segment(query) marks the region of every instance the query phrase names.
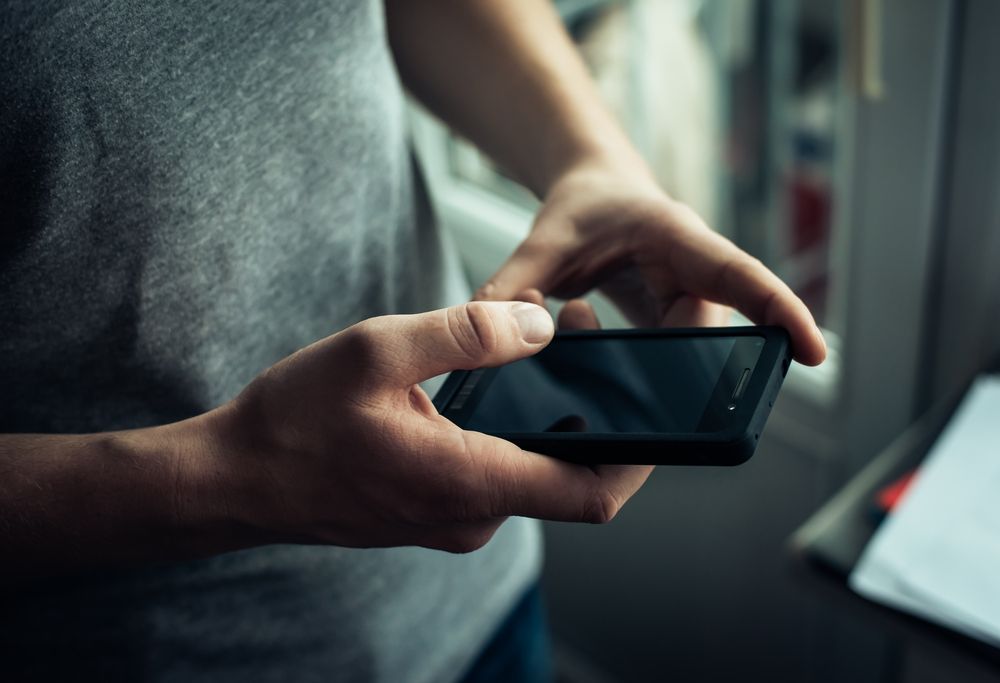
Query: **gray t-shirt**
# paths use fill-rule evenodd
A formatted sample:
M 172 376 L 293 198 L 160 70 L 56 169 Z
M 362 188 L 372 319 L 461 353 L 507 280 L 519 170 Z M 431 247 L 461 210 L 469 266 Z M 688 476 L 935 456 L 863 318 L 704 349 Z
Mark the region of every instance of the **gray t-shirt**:
M 160 3 L 123 0 L 14 0 L 0 4 L 0 432 L 89 432 L 160 424 L 197 414 L 230 399 L 261 370 L 303 345 L 371 315 L 432 308 L 454 301 L 447 282 L 456 268 L 434 227 L 407 142 L 403 98 L 385 38 L 381 3 L 376 0 L 176 0 Z M 0 678 L 14 681 L 30 673 L 113 680 L 331 680 L 446 681 L 460 676 L 539 569 L 538 527 L 512 519 L 485 549 L 463 557 L 416 548 L 366 550 L 276 545 L 178 565 L 45 582 L 26 591 L 0 594 Z

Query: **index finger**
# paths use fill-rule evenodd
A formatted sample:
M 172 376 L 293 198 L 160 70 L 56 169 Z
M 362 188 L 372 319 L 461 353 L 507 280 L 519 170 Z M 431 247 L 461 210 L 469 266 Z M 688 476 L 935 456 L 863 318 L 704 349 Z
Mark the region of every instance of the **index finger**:
M 482 500 L 489 505 L 488 517 L 523 516 L 555 521 L 605 523 L 611 520 L 625 503 L 645 481 L 652 468 L 644 466 L 622 466 L 591 468 L 523 450 L 508 441 L 477 432 L 464 431 L 466 446 L 473 460 L 481 468 L 477 488 Z
M 782 326 L 790 333 L 795 359 L 806 365 L 818 365 L 825 360 L 827 351 L 825 341 L 808 307 L 785 283 L 759 261 L 742 252 L 742 256 L 722 264 L 719 279 L 723 303 L 735 307 L 757 324 Z
M 670 268 L 681 289 L 691 294 L 736 308 L 757 324 L 782 326 L 790 333 L 795 359 L 806 365 L 818 365 L 826 358 L 826 344 L 812 314 L 801 299 L 779 278 L 762 263 L 737 247 L 724 237 L 706 229 L 679 238 L 671 250 Z

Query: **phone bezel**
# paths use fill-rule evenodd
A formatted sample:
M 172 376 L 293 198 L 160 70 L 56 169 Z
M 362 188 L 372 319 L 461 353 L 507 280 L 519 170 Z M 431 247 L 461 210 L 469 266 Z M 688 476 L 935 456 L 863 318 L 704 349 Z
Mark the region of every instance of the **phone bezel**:
M 752 455 L 791 358 L 788 334 L 783 328 L 771 326 L 748 326 L 744 327 L 635 329 L 559 331 L 552 343 L 593 338 L 615 339 L 697 337 L 763 337 L 764 344 L 738 404 L 725 428 L 710 432 L 643 432 L 621 433 L 528 432 L 488 432 L 492 435 L 511 441 L 526 449 L 580 462 L 648 462 L 656 464 L 740 464 Z M 453 418 L 448 408 L 468 377 L 478 370 L 460 370 L 451 374 L 434 398 L 434 404 L 440 413 L 462 428 L 464 422 Z M 665 447 L 673 447 L 673 452 L 663 452 Z M 709 403 L 705 412 L 714 407 Z

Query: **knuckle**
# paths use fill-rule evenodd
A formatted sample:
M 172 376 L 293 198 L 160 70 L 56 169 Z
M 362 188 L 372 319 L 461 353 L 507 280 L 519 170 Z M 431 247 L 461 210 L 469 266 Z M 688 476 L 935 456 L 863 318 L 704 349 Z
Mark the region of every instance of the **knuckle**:
M 444 550 L 456 554 L 467 554 L 478 550 L 486 545 L 493 536 L 493 530 L 463 530 L 452 535 L 446 542 Z
M 516 459 L 512 458 L 509 450 L 498 444 L 494 448 L 494 460 L 497 464 L 486 473 L 486 489 L 492 517 L 499 517 L 509 514 L 513 510 L 521 510 L 523 501 L 520 492 L 526 488 L 520 484 L 526 479 L 525 466 Z
M 664 205 L 656 204 L 653 208 L 654 211 L 666 212 L 668 217 L 675 217 L 688 222 L 697 219 L 700 223 L 700 215 L 686 202 L 678 199 L 672 198 Z
M 374 319 L 369 319 L 358 323 L 342 331 L 338 336 L 345 353 L 349 355 L 353 363 L 365 365 L 377 365 L 380 351 L 378 322 Z
M 762 269 L 766 269 L 766 267 L 758 257 L 745 253 L 744 254 L 742 265 L 743 271 L 749 274 Z
M 605 524 L 613 520 L 622 507 L 622 502 L 611 490 L 604 488 L 598 488 L 592 495 L 584 513 L 584 521 L 594 524 Z
M 492 314 L 490 306 L 482 302 L 469 302 L 462 305 L 448 309 L 448 330 L 462 352 L 470 358 L 478 358 L 493 354 L 499 349 L 500 339 L 496 324 Z
M 488 281 L 478 288 L 473 295 L 474 300 L 490 300 L 496 290 L 496 284 L 492 281 Z

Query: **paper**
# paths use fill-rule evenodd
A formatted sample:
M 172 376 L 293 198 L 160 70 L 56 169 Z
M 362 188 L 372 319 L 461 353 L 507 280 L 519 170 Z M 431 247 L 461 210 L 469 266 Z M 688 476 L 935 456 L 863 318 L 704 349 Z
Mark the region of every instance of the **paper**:
M 984 377 L 977 380 L 925 460 L 906 495 L 876 532 L 850 577 L 850 586 L 865 597 L 915 614 L 1000 647 L 1000 377 Z

